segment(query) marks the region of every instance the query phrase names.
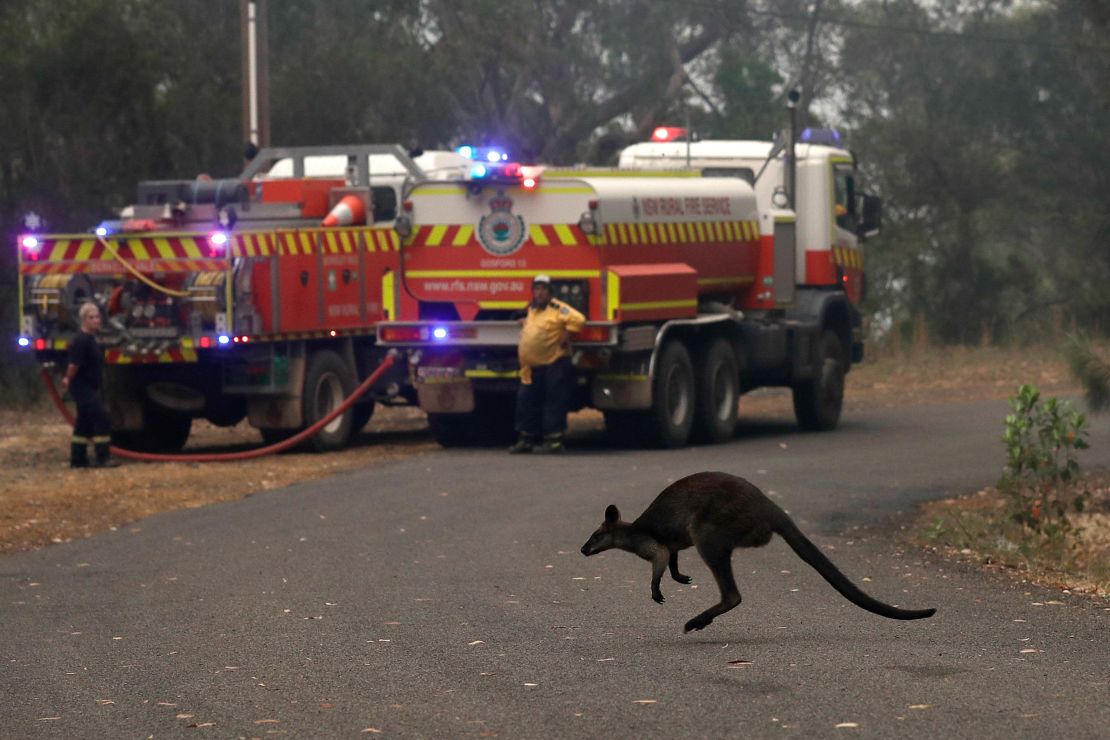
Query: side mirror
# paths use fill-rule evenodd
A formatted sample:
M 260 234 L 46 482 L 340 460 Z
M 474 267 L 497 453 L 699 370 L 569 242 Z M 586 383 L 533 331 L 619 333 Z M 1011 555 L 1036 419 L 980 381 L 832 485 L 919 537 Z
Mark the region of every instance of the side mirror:
M 877 196 L 866 194 L 861 194 L 859 211 L 861 215 L 858 227 L 858 235 L 862 241 L 880 234 L 882 222 L 882 199 Z

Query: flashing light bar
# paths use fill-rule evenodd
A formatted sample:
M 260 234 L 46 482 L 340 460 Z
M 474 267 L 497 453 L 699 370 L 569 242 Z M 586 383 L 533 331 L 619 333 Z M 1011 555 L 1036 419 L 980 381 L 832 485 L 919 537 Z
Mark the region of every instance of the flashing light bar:
M 687 129 L 683 127 L 660 126 L 654 129 L 651 136 L 651 141 L 656 142 L 685 141 L 688 134 Z
M 528 166 L 515 162 L 507 162 L 498 164 L 485 164 L 479 163 L 472 166 L 469 173 L 469 181 L 474 182 L 482 182 L 513 183 L 518 184 L 525 190 L 535 190 L 538 186 L 543 167 L 539 166 Z
M 799 138 L 799 142 L 838 147 L 842 147 L 842 137 L 839 131 L 835 129 L 817 128 L 805 128 Z
M 36 339 L 34 343 L 35 349 L 41 351 L 46 349 L 46 340 L 41 338 L 40 339 Z
M 457 148 L 455 151 L 462 156 L 468 159 L 493 163 L 506 162 L 509 158 L 508 154 L 503 150 L 497 147 L 477 147 L 469 145 L 464 145 Z
M 26 348 L 30 346 L 31 340 L 27 337 L 20 336 L 17 341 L 18 346 L 22 348 Z
M 227 335 L 219 335 L 217 342 L 222 346 L 230 345 L 231 341 L 231 337 Z

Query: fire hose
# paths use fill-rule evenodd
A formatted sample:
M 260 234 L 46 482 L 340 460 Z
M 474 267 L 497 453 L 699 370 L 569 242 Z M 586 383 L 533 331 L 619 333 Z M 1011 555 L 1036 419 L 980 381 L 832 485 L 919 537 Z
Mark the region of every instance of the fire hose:
M 274 444 L 241 452 L 216 453 L 177 454 L 146 453 L 110 446 L 111 453 L 122 458 L 142 461 L 161 462 L 228 462 L 252 459 L 281 452 L 299 444 L 317 433 L 354 404 L 395 362 L 396 350 L 391 350 L 375 370 L 342 402 L 325 416 L 310 426 L 289 438 Z M 50 397 L 64 418 L 72 425 L 75 418 L 65 406 L 49 372 L 43 367 L 40 372 Z

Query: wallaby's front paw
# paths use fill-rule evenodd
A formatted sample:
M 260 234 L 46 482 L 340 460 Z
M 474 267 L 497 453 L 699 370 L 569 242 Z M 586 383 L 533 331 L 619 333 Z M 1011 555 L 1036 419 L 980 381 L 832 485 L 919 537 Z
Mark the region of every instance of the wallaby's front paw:
M 661 592 L 654 592 L 652 595 L 652 599 L 656 602 L 661 604 L 665 602 L 665 598 Z
M 673 580 L 682 584 L 688 584 L 692 582 L 692 578 L 688 576 L 681 574 L 677 574 L 673 576 Z

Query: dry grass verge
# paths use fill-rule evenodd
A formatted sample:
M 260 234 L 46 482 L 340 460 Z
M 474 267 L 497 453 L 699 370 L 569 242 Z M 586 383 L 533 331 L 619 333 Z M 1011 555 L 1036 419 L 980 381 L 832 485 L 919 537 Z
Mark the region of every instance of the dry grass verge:
M 1110 473 L 1096 472 L 1083 477 L 1075 487 L 1086 494 L 1087 502 L 1083 512 L 1068 515 L 1073 530 L 1057 537 L 1042 536 L 1014 521 L 1009 514 L 1007 498 L 993 487 L 963 497 L 932 502 L 924 506 L 913 527 L 912 539 L 916 544 L 951 558 L 980 563 L 1029 581 L 1070 591 L 1110 597 Z

